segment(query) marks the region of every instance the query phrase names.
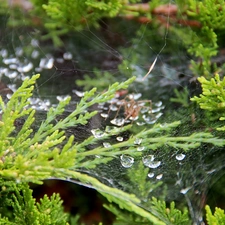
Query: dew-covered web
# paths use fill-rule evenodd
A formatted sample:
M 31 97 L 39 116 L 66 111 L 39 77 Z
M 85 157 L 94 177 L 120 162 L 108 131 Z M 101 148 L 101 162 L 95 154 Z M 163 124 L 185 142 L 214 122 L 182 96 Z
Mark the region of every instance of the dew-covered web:
M 172 122 L 168 112 L 169 106 L 172 114 L 170 97 L 174 97 L 174 89 L 182 90 L 187 86 L 191 94 L 196 92 L 199 87 L 193 79 L 189 68 L 191 57 L 186 51 L 178 38 L 170 33 L 170 13 L 164 16 L 164 23 L 159 28 L 159 33 L 150 30 L 151 22 L 144 25 L 121 20 L 117 29 L 114 22 L 107 26 L 107 21 L 102 21 L 101 31 L 95 30 L 87 24 L 85 29 L 65 37 L 63 47 L 55 48 L 50 40 L 42 41 L 40 37 L 40 31 L 36 28 L 27 28 L 21 20 L 21 25 L 10 29 L 6 27 L 7 18 L 3 17 L 1 24 L 1 36 L 0 51 L 1 63 L 0 67 L 1 87 L 0 93 L 6 101 L 13 94 L 10 90 L 15 91 L 25 78 L 37 73 L 41 73 L 41 77 L 38 81 L 33 96 L 30 100 L 31 104 L 40 114 L 40 118 L 53 106 L 66 97 L 71 95 L 72 101 L 65 113 L 69 114 L 83 95 L 83 88 L 76 85 L 76 80 L 83 79 L 85 74 L 91 77 L 94 83 L 94 73 L 95 69 L 109 73 L 117 79 L 111 81 L 123 81 L 131 76 L 137 76 L 136 80 L 130 89 L 121 91 L 109 102 L 94 107 L 90 110 L 98 110 L 99 114 L 92 119 L 87 126 L 72 130 L 75 134 L 77 141 L 82 141 L 91 134 L 98 138 L 103 136 L 107 126 L 114 126 L 121 127 L 127 124 L 131 124 L 139 129 L 147 129 L 159 122 Z M 187 205 L 193 220 L 197 224 L 202 224 L 202 210 L 205 205 L 208 191 L 210 187 L 222 174 L 224 157 L 218 148 L 201 146 L 197 150 L 186 152 L 176 149 L 165 149 L 149 150 L 142 143 L 142 139 L 136 139 L 135 143 L 137 151 L 143 152 L 143 157 L 135 158 L 128 155 L 121 155 L 108 164 L 100 166 L 93 170 L 81 171 L 97 178 L 108 185 L 136 194 L 142 201 L 141 206 L 147 209 L 148 201 L 153 196 L 159 198 L 165 194 L 168 202 L 175 201 L 182 206 Z M 129 171 L 135 172 L 140 167 L 148 168 L 148 173 L 142 175 L 146 176 L 146 182 L 150 182 L 153 188 L 149 192 L 147 198 L 139 195 L 139 188 L 138 183 L 130 182 Z M 103 141 L 99 144 L 107 148 L 113 143 L 122 142 L 127 139 L 132 133 L 127 132 L 116 136 L 111 140 Z M 125 61 L 122 68 L 127 70 L 124 78 L 118 67 Z M 184 111 L 182 117 L 192 118 L 188 111 Z M 180 130 L 173 132 L 177 137 Z M 173 111 L 176 111 L 178 106 L 174 105 Z M 191 130 L 192 123 L 190 118 L 189 125 Z M 173 5 L 173 0 L 168 3 Z

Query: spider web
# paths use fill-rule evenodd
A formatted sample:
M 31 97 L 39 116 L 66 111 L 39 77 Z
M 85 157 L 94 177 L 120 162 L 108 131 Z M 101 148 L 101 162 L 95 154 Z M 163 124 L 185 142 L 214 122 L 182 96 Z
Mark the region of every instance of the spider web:
M 85 74 L 93 76 L 94 68 L 98 67 L 102 71 L 109 72 L 114 76 L 121 76 L 118 66 L 125 59 L 128 63 L 127 70 L 138 78 L 129 92 L 136 101 L 151 100 L 158 118 L 147 123 L 144 119 L 144 126 L 150 126 L 164 116 L 168 103 L 168 96 L 172 96 L 174 88 L 181 89 L 190 84 L 191 73 L 188 67 L 190 59 L 179 40 L 171 36 L 169 31 L 170 15 L 166 16 L 167 25 L 166 29 L 162 29 L 162 34 L 159 38 L 157 33 L 147 31 L 151 24 L 140 25 L 129 23 L 128 27 L 121 22 L 120 30 L 114 30 L 101 21 L 108 28 L 102 33 L 93 29 L 87 25 L 86 30 L 69 35 L 62 48 L 56 49 L 47 41 L 43 42 L 39 40 L 39 31 L 35 29 L 28 30 L 24 25 L 11 29 L 6 28 L 3 21 L 1 29 L 2 33 L 0 47 L 1 59 L 0 72 L 1 80 L 14 92 L 26 77 L 38 73 L 42 75 L 35 89 L 35 96 L 30 100 L 33 107 L 41 112 L 45 112 L 53 105 L 68 95 L 72 96 L 71 108 L 66 109 L 69 111 L 73 110 L 73 106 L 78 102 L 83 93 L 82 87 L 75 87 L 75 81 Z M 174 200 L 179 203 L 187 205 L 192 218 L 195 224 L 203 224 L 202 211 L 205 205 L 208 191 L 211 185 L 223 175 L 224 164 L 224 156 L 218 148 L 201 146 L 197 152 L 185 153 L 176 149 L 167 154 L 161 151 L 148 151 L 144 157 L 136 160 L 128 156 L 122 155 L 109 164 L 99 167 L 95 170 L 85 172 L 107 184 L 138 195 L 138 184 L 126 182 L 128 169 L 137 167 L 140 162 L 149 169 L 146 179 L 154 185 L 161 182 L 167 185 L 166 198 L 169 202 Z M 89 126 L 78 130 L 80 141 L 95 131 L 104 129 L 105 123 L 104 116 L 99 115 L 90 121 Z M 110 102 L 96 109 L 106 116 L 111 106 L 109 122 L 113 119 L 118 109 L 112 110 L 114 103 Z M 165 193 L 164 185 L 149 193 L 149 200 L 152 196 L 159 197 Z M 134 31 L 139 27 L 138 37 L 131 43 L 131 36 L 136 35 Z M 10 94 L 1 90 L 1 95 L 6 98 L 10 98 Z M 145 146 L 141 146 L 141 140 L 136 141 L 140 151 Z M 118 136 L 115 141 L 123 141 L 124 136 Z M 147 199 L 143 199 L 141 206 L 147 209 L 145 203 Z M 141 107 L 142 116 L 146 114 L 145 107 Z M 119 102 L 122 96 L 117 96 L 115 101 Z M 171 57 L 171 45 L 175 48 Z M 139 121 L 133 121 L 137 126 Z M 106 148 L 108 143 L 102 143 Z M 150 73 L 143 79 L 151 68 Z M 183 117 L 190 116 L 184 113 Z M 134 60 L 133 57 L 140 58 Z M 78 41 L 73 42 L 74 38 Z M 113 37 L 113 41 L 109 40 Z

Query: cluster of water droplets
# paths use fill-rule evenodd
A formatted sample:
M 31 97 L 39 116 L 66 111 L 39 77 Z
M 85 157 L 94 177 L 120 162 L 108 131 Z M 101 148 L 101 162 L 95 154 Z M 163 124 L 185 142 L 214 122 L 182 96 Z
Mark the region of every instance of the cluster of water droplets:
M 142 162 L 145 167 L 149 168 L 148 178 L 155 178 L 156 180 L 160 180 L 163 178 L 163 174 L 161 169 L 159 169 L 163 163 L 162 164 L 162 159 L 160 160 L 156 159 L 159 158 L 153 154 L 146 154 L 141 157 Z M 132 167 L 134 164 L 136 160 L 134 157 L 128 154 L 121 154 L 119 158 L 122 167 L 127 169 Z M 109 126 L 108 125 L 106 130 L 96 129 L 91 130 L 92 133 L 95 138 L 100 139 L 102 138 L 110 132 L 110 130 L 115 129 Z M 148 152 L 150 151 L 145 148 L 147 147 L 142 144 L 143 139 L 141 138 L 136 138 L 133 143 L 136 148 L 137 151 L 144 151 Z M 171 157 L 175 160 L 173 160 L 174 164 L 177 160 L 179 163 L 185 159 L 186 155 L 182 153 L 178 153 Z M 111 148 L 112 146 L 110 142 L 103 141 L 102 144 L 104 148 Z M 123 136 L 117 135 L 116 137 L 116 141 L 121 142 L 125 141 Z M 140 159 L 139 157 L 138 162 Z
M 139 100 L 142 95 L 141 93 L 137 93 L 133 94 L 128 94 L 125 98 L 121 99 L 121 96 L 117 95 L 111 100 L 105 104 L 101 104 L 98 106 L 100 113 L 101 117 L 105 119 L 113 117 L 115 118 L 109 120 L 111 124 L 119 127 L 130 123 L 135 123 L 139 126 L 142 126 L 148 124 L 153 124 L 163 115 L 162 111 L 164 107 L 161 101 L 154 103 L 153 103 L 149 100 Z
M 64 52 L 61 58 L 55 58 L 50 54 L 44 54 L 39 45 L 39 41 L 35 39 L 31 39 L 28 45 L 23 47 L 19 46 L 20 47 L 15 47 L 13 52 L 8 50 L 5 48 L 0 49 L 0 57 L 1 61 L 0 68 L 0 79 L 3 77 L 9 78 L 12 84 L 8 84 L 9 89 L 15 92 L 18 87 L 17 80 L 22 81 L 26 78 L 31 76 L 33 74 L 41 72 L 44 70 L 50 70 L 54 68 L 54 63 L 62 63 L 68 60 L 72 60 L 73 56 L 71 52 Z M 50 99 L 44 99 L 41 97 L 37 96 L 29 99 L 31 107 L 37 110 L 42 110 L 47 111 L 50 107 L 54 105 Z M 65 96 L 57 96 L 56 99 L 61 102 Z M 29 56 L 27 56 L 27 49 L 29 45 L 29 51 L 31 52 Z M 12 94 L 7 94 L 7 98 L 10 99 Z

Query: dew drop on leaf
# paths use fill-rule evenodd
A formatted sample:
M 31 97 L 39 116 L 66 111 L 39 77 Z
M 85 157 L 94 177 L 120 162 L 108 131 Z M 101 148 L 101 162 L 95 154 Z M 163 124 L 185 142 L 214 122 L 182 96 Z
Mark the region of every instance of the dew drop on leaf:
M 176 155 L 176 159 L 180 161 L 184 159 L 186 156 L 186 155 L 181 153 L 181 154 Z
M 126 155 L 124 155 L 124 154 L 120 156 L 121 164 L 124 168 L 129 168 L 133 165 L 134 161 L 134 158 L 130 156 Z

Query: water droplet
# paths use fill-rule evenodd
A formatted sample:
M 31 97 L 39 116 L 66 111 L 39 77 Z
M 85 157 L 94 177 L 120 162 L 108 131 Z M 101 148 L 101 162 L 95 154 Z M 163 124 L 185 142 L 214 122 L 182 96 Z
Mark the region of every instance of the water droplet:
M 17 47 L 15 51 L 15 55 L 19 57 L 20 55 L 21 57 L 23 53 L 23 49 L 21 47 Z
M 71 60 L 73 56 L 72 57 L 72 53 L 68 52 L 66 52 L 63 54 L 63 58 L 66 60 Z
M 10 64 L 9 67 L 10 69 L 17 70 L 18 66 L 17 64 Z
M 13 72 L 8 72 L 7 75 L 8 78 L 13 79 L 17 77 L 18 73 L 15 71 Z
M 106 118 L 108 118 L 108 114 L 106 113 L 101 113 L 101 115 L 100 113 L 101 117 Z
M 180 161 L 184 159 L 186 156 L 186 155 L 181 153 L 181 154 L 176 155 L 176 159 Z
M 39 44 L 38 40 L 34 39 L 31 40 L 31 45 L 34 47 L 38 47 L 39 45 Z
M 134 99 L 135 100 L 139 99 L 142 95 L 141 93 L 137 93 L 135 94 L 129 94 L 128 97 L 130 100 Z
M 148 167 L 151 168 L 156 168 L 160 166 L 161 165 L 161 161 L 154 161 L 154 155 L 146 155 L 148 156 L 144 156 L 142 159 L 143 164 Z
M 114 127 L 112 126 L 106 126 L 105 128 L 105 132 L 110 133 L 114 130 Z
M 120 156 L 121 164 L 124 168 L 129 168 L 133 165 L 134 161 L 134 158 L 130 157 L 132 156 L 124 155 L 124 154 Z
M 134 117 L 130 116 L 129 119 L 133 121 L 135 121 L 140 117 L 138 116 Z
M 154 160 L 154 155 L 147 155 L 143 157 L 142 156 L 142 160 L 143 164 L 147 166 L 149 162 L 155 161 Z
M 142 126 L 146 124 L 143 122 L 137 122 L 138 127 L 139 126 Z
M 29 98 L 29 101 L 31 105 L 35 105 L 39 103 L 40 99 L 38 98 Z
M 142 117 L 147 124 L 154 124 L 157 120 L 156 119 L 151 117 L 152 116 L 143 115 Z
M 156 168 L 160 166 L 161 165 L 161 161 L 152 161 L 154 162 L 150 162 L 148 165 L 149 168 Z
M 134 141 L 135 146 L 136 145 L 140 145 L 142 141 L 142 139 L 140 138 L 136 138 Z
M 39 67 L 42 68 L 47 69 L 51 69 L 53 66 L 54 62 L 54 58 L 43 58 L 40 60 Z
M 8 94 L 5 96 L 9 99 L 11 99 L 12 95 L 13 94 Z
M 106 148 L 112 147 L 111 146 L 111 144 L 107 142 L 103 142 L 103 146 Z
M 145 148 L 145 146 L 139 146 L 137 149 L 137 151 L 143 151 Z
M 85 92 L 83 92 L 76 90 L 72 90 L 73 94 L 74 93 L 79 97 L 83 97 Z
M 118 107 L 113 104 L 109 106 L 109 109 L 112 111 L 117 111 L 118 109 Z
M 90 131 L 92 132 L 92 133 L 95 138 L 100 138 L 104 136 L 106 134 L 104 132 L 99 129 L 94 129 Z
M 149 174 L 148 172 L 148 177 L 151 178 L 153 178 L 155 174 L 151 172 Z
M 141 93 L 135 93 L 137 94 L 133 94 L 133 99 L 135 100 L 139 99 L 142 95 Z
M 16 58 L 5 58 L 7 59 L 3 59 L 3 63 L 7 65 L 10 64 L 15 63 L 19 63 L 18 59 Z
M 191 189 L 191 187 L 187 187 L 187 188 L 182 189 L 181 188 L 180 193 L 185 194 Z
M 29 72 L 33 67 L 33 65 L 30 61 L 27 65 L 19 66 L 17 70 L 18 70 L 18 72 L 24 73 Z
M 160 118 L 163 114 L 164 113 L 159 112 L 161 113 L 156 114 L 155 117 L 156 119 Z
M 33 50 L 32 54 L 31 52 L 31 57 L 35 59 L 39 56 L 39 52 L 37 50 Z
M 64 96 L 56 96 L 56 99 L 59 101 L 65 101 L 69 96 L 70 95 L 66 95 Z
M 147 113 L 145 112 L 150 112 L 150 108 L 148 107 L 142 107 L 140 111 L 142 114 Z
M 120 142 L 123 141 L 123 137 L 119 136 L 116 138 L 118 142 L 119 140 Z
M 159 107 L 160 108 L 155 108 L 151 110 L 151 114 L 152 113 L 160 112 L 161 108 Z
M 50 100 L 46 99 L 42 101 L 39 101 L 38 103 L 39 107 L 38 108 L 39 110 L 43 110 L 47 111 L 51 105 L 51 104 Z
M 17 84 L 8 84 L 7 86 L 14 92 L 17 90 L 16 85 Z
M 160 100 L 159 102 L 155 102 L 154 104 L 157 108 L 158 107 L 162 106 L 162 102 Z
M 63 63 L 64 61 L 64 59 L 62 58 L 56 58 L 56 61 L 59 63 Z
M 2 49 L 0 52 L 0 54 L 3 58 L 7 57 L 8 53 L 9 52 L 5 49 Z
M 156 176 L 156 179 L 160 180 L 161 178 L 162 180 L 163 174 L 160 174 Z
M 123 126 L 125 122 L 125 119 L 123 118 L 116 118 L 110 121 L 110 122 L 115 125 L 119 126 Z

